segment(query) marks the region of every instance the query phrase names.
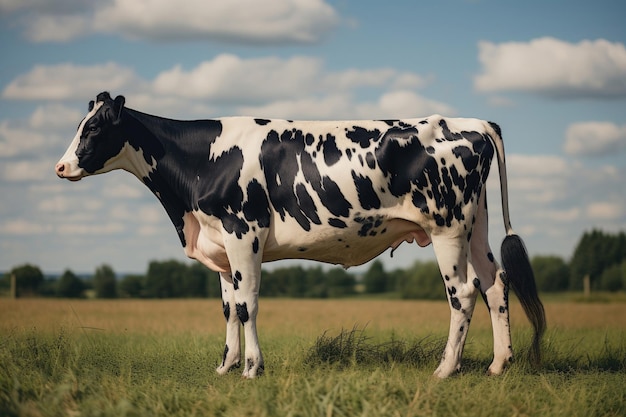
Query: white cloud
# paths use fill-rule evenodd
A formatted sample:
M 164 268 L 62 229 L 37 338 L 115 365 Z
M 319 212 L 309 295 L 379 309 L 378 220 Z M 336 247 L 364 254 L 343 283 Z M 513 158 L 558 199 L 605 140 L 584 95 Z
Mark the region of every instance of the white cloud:
M 81 66 L 69 63 L 54 65 L 36 65 L 28 73 L 20 75 L 8 84 L 2 93 L 2 98 L 25 100 L 54 100 L 93 99 L 97 93 L 107 90 L 118 91 L 134 91 L 142 88 L 142 81 L 132 69 L 111 62 L 106 64 Z
M 485 41 L 479 43 L 479 59 L 483 67 L 483 72 L 475 77 L 474 83 L 476 90 L 484 92 L 511 91 L 524 91 L 555 98 L 600 97 L 626 97 L 626 49 L 622 43 L 612 43 L 603 39 L 593 41 L 585 40 L 575 44 L 548 37 L 544 37 L 527 42 L 509 42 L 498 44 Z
M 404 90 L 398 90 L 386 93 L 381 96 L 377 104 L 380 109 L 381 116 L 369 115 L 370 118 L 377 117 L 408 118 L 425 116 L 436 113 L 448 116 L 454 115 L 456 112 L 453 108 L 443 103 L 428 99 L 412 91 Z
M 23 160 L 19 161 L 9 161 L 2 164 L 0 171 L 0 178 L 6 181 L 15 182 L 41 181 L 52 175 L 54 166 L 47 161 L 43 160 Z
M 21 155 L 40 148 L 45 145 L 46 139 L 44 135 L 35 131 L 29 127 L 21 126 L 14 126 L 8 121 L 0 121 L 0 157 L 13 157 Z
M 593 219 L 602 220 L 616 220 L 624 217 L 626 213 L 624 202 L 615 202 L 602 201 L 598 202 L 594 202 L 587 205 L 586 210 L 587 216 Z
M 348 118 L 415 117 L 433 113 L 454 114 L 450 106 L 418 95 L 411 89 L 426 85 L 430 80 L 415 73 L 397 71 L 390 68 L 327 70 L 322 59 L 309 56 L 245 58 L 229 54 L 221 54 L 188 70 L 177 65 L 156 75 L 153 80 L 140 79 L 132 69 L 115 63 L 87 66 L 67 64 L 45 66 L 39 65 L 9 83 L 2 94 L 4 98 L 28 100 L 92 100 L 97 93 L 104 90 L 125 94 L 130 107 L 171 117 L 207 117 L 221 108 L 235 107 L 240 114 L 252 114 L 267 117 L 305 118 Z M 70 122 L 76 125 L 80 120 L 80 112 L 60 105 L 50 105 L 38 108 L 29 120 L 32 127 L 43 127 L 47 123 L 60 126 Z M 368 89 L 381 94 L 377 100 L 357 103 L 353 97 L 357 93 Z
M 567 154 L 578 156 L 598 156 L 609 155 L 626 150 L 626 125 L 619 126 L 610 122 L 601 122 L 594 121 L 590 122 L 585 122 L 575 123 L 569 126 L 566 132 L 566 139 L 563 148 Z
M 29 125 L 36 129 L 41 129 L 48 132 L 51 130 L 66 130 L 71 127 L 76 128 L 85 113 L 82 113 L 75 108 L 68 107 L 60 104 L 52 104 L 46 105 L 38 106 L 29 119 Z
M 143 194 L 141 189 L 142 185 L 136 181 L 131 182 L 133 178 L 129 178 L 128 183 L 124 182 L 120 182 L 110 183 L 103 189 L 102 193 L 103 197 L 109 198 L 126 199 L 136 199 L 142 196 Z
M 204 98 L 232 102 L 257 102 L 261 100 L 291 97 L 305 94 L 315 87 L 319 86 L 322 73 L 322 63 L 318 58 L 298 56 L 287 59 L 270 57 L 243 59 L 231 54 L 222 54 L 209 61 L 203 62 L 190 71 L 185 71 L 179 65 L 158 75 L 153 83 L 155 93 L 190 98 Z
M 86 33 L 90 30 L 90 21 L 85 16 L 79 15 L 40 15 L 29 18 L 29 23 L 25 30 L 25 34 L 28 39 L 34 42 L 66 42 L 74 39 Z
M 68 142 L 73 131 L 82 117 L 80 111 L 58 104 L 38 106 L 28 119 L 24 121 L 14 121 L 6 120 L 0 121 L 0 158 L 23 156 L 30 154 L 42 155 L 51 149 Z M 64 138 L 61 133 L 68 136 Z
M 322 0 L 275 0 L 268 2 L 249 0 L 216 1 L 190 0 L 183 2 L 174 2 L 167 0 L 116 0 L 89 2 L 70 0 L 47 2 L 39 0 L 3 0 L 0 4 L 0 10 L 6 13 L 19 14 L 24 25 L 26 37 L 35 42 L 62 42 L 93 33 L 105 33 L 139 39 L 176 41 L 181 40 L 207 40 L 256 45 L 263 44 L 315 43 L 322 40 L 338 26 L 340 19 L 334 8 Z
M 321 98 L 311 97 L 289 100 L 279 100 L 256 106 L 242 106 L 237 109 L 237 113 L 244 115 L 261 117 L 295 119 L 322 120 L 349 118 L 355 117 L 355 110 L 352 101 L 348 95 L 335 94 L 326 96 Z
M 52 226 L 48 225 L 43 225 L 33 221 L 19 218 L 14 220 L 9 220 L 4 223 L 0 225 L 0 233 L 10 235 L 40 235 L 46 233 L 52 232 Z
M 451 115 L 457 113 L 454 109 L 446 104 L 425 98 L 411 91 L 400 90 L 384 93 L 375 101 L 358 102 L 349 94 L 332 94 L 319 98 L 313 97 L 291 100 L 280 100 L 257 106 L 243 106 L 238 108 L 238 114 L 277 118 L 317 120 L 348 119 L 371 119 L 420 117 L 436 113 Z
M 104 223 L 90 223 L 86 224 L 74 223 L 61 224 L 56 227 L 57 234 L 65 235 L 94 235 L 92 236 L 118 234 L 123 233 L 126 229 L 125 225 L 120 222 L 112 222 L 111 221 Z

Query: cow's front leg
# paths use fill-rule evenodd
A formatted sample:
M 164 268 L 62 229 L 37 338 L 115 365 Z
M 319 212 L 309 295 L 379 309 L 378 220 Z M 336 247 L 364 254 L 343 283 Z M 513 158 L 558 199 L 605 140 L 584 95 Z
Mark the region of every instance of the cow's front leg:
M 255 240 L 248 242 L 249 236 L 243 235 L 242 239 L 231 236 L 226 245 L 230 263 L 234 293 L 235 313 L 244 330 L 245 352 L 243 378 L 254 378 L 262 373 L 265 368 L 257 334 L 256 321 L 258 310 L 258 300 L 261 270 L 261 253 Z
M 220 273 L 220 280 L 222 301 L 223 311 L 226 322 L 226 339 L 222 361 L 216 371 L 221 375 L 227 373 L 231 368 L 240 366 L 240 322 L 236 312 L 235 293 L 231 274 L 227 273 Z

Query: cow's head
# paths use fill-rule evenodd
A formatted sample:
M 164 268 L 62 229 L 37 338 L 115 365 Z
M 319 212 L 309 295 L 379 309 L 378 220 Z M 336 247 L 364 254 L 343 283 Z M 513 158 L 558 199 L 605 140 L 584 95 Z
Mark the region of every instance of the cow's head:
M 122 123 L 125 98 L 119 95 L 113 100 L 107 91 L 98 95 L 95 102 L 89 102 L 89 111 L 85 118 L 80 122 L 77 132 L 70 146 L 55 167 L 56 174 L 61 178 L 65 178 L 72 181 L 78 181 L 84 176 L 106 172 L 116 168 L 114 163 L 123 148 L 124 140 L 121 134 L 120 127 Z

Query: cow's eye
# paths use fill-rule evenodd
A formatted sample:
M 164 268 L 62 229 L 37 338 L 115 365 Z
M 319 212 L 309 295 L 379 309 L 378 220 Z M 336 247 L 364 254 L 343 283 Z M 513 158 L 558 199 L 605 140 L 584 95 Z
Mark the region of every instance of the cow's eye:
M 91 132 L 95 132 L 99 130 L 99 127 L 95 125 L 91 125 L 93 126 L 89 126 L 88 130 Z

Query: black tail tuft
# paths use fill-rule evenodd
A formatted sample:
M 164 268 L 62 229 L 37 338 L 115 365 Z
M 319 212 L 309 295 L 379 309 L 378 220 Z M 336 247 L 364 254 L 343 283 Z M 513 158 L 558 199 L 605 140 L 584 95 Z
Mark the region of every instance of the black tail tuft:
M 544 307 L 538 296 L 537 289 L 534 276 L 526 250 L 523 242 L 518 235 L 507 235 L 501 246 L 501 254 L 503 266 L 506 272 L 509 284 L 519 299 L 522 306 L 526 314 L 534 329 L 534 335 L 530 353 L 530 360 L 537 367 L 540 362 L 540 349 L 541 339 L 546 328 L 546 321 Z

